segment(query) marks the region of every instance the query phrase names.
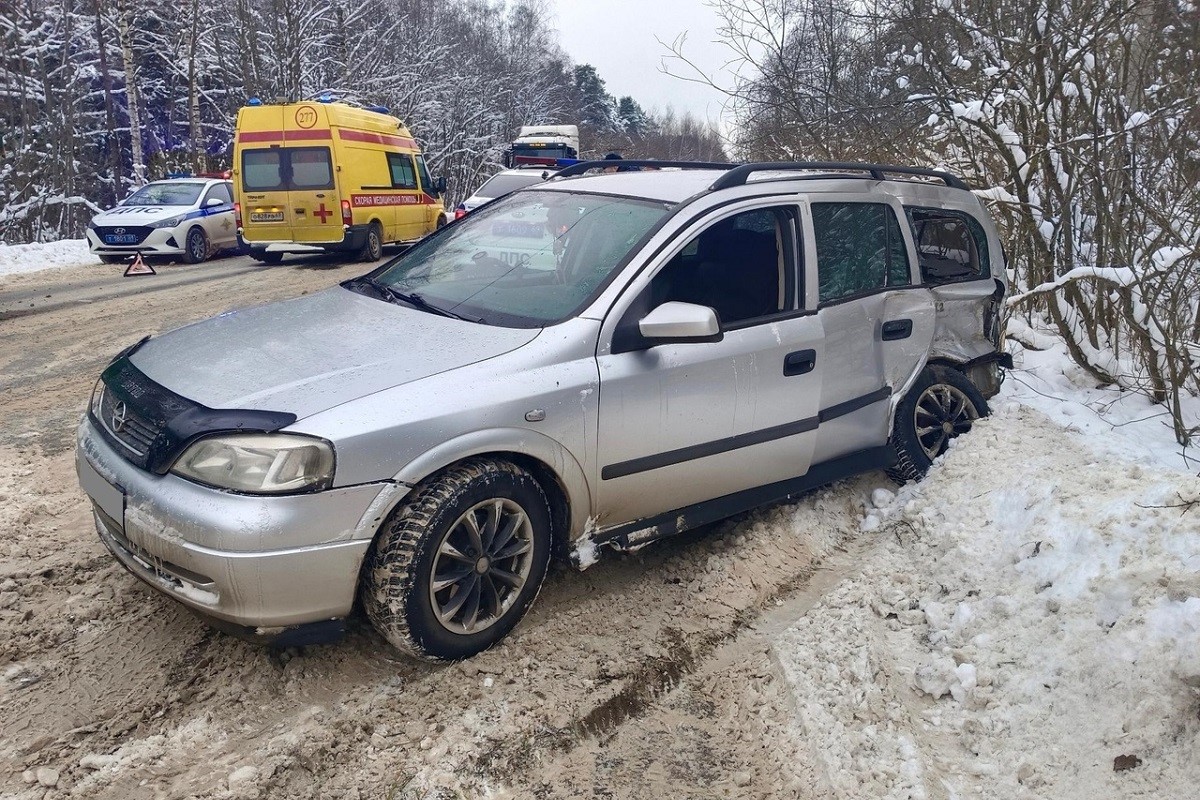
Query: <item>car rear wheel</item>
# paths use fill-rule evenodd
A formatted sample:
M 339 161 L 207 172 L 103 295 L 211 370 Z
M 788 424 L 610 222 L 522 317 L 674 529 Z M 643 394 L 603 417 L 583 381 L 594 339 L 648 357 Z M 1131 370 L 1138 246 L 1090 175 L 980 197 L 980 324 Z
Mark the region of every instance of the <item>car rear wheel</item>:
M 970 430 L 975 420 L 990 413 L 986 400 L 970 380 L 958 370 L 945 366 L 936 365 L 925 368 L 909 391 L 897 406 L 891 443 L 896 459 L 895 465 L 887 470 L 888 476 L 900 484 L 923 477 L 936 457 L 945 452 L 951 439 Z
M 550 509 L 544 491 L 531 475 L 508 461 L 473 459 L 450 468 L 416 487 L 408 501 L 392 512 L 367 556 L 361 589 L 362 602 L 372 624 L 395 648 L 426 661 L 465 659 L 494 645 L 512 630 L 535 600 L 547 570 L 551 543 Z
M 186 236 L 183 259 L 186 263 L 193 264 L 205 261 L 209 255 L 209 244 L 207 236 L 200 227 L 192 227 Z
M 130 260 L 128 257 L 109 255 L 101 255 L 99 258 L 103 264 L 117 264 L 124 263 Z
M 372 222 L 369 227 L 367 232 L 366 239 L 359 254 L 360 261 L 371 262 L 380 260 L 383 256 L 383 231 L 381 225 L 377 222 Z

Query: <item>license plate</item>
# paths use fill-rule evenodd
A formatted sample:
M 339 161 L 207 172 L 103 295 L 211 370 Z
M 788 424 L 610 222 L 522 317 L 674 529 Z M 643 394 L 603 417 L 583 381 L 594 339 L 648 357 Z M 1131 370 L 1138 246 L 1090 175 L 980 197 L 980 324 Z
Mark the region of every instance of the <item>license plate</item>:
M 105 235 L 104 239 L 107 244 L 136 244 L 139 240 L 138 236 L 134 234 L 124 234 L 118 235 L 114 234 L 112 235 Z
M 252 212 L 250 216 L 251 222 L 282 222 L 284 219 L 284 213 L 281 211 L 273 211 L 269 212 Z
M 532 238 L 541 238 L 546 235 L 543 223 L 516 221 L 493 222 L 492 229 L 492 235 L 513 237 Z
M 99 474 L 86 459 L 81 457 L 79 461 L 79 478 L 81 487 L 103 512 L 118 523 L 123 524 L 123 516 L 125 495 L 122 489 L 112 484 Z

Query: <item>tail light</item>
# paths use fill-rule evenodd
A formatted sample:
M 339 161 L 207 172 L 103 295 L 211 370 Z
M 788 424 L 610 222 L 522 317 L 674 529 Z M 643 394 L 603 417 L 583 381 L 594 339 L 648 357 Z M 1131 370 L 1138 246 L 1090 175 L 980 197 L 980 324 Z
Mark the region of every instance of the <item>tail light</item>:
M 353 220 L 352 215 L 351 201 L 343 199 L 341 203 L 342 222 L 347 227 L 351 225 Z
M 241 207 L 240 202 L 234 202 L 233 207 L 235 218 L 235 227 L 240 230 L 243 226 Z
M 463 204 L 461 204 L 454 210 L 454 219 L 457 220 L 467 215 L 467 210 Z

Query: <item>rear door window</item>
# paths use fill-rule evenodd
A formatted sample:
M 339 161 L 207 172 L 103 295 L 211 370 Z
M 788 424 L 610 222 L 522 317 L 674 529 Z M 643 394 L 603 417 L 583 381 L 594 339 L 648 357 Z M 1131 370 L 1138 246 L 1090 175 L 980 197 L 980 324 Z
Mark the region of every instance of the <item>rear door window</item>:
M 906 211 L 916 244 L 922 281 L 932 285 L 986 278 L 988 274 L 989 255 L 986 234 L 978 221 L 964 213 L 938 209 L 907 207 Z
M 813 203 L 812 210 L 817 258 L 820 303 L 827 303 L 892 287 L 911 284 L 909 264 L 902 233 L 896 215 L 889 205 L 878 203 Z
M 315 147 L 313 148 L 289 148 L 287 152 L 290 161 L 292 189 L 319 189 L 332 188 L 332 165 L 328 148 Z
M 246 150 L 242 152 L 242 179 L 244 191 L 283 191 L 299 189 L 324 189 L 333 187 L 332 166 L 329 149 L 324 147 L 304 147 L 300 148 L 277 148 Z

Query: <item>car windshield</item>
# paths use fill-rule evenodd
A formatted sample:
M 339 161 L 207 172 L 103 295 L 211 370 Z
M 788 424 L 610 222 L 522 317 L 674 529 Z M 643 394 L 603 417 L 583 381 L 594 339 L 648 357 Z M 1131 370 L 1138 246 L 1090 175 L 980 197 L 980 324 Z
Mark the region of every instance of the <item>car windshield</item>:
M 593 297 L 657 223 L 669 212 L 670 204 L 606 196 L 549 191 L 530 191 L 511 195 L 494 202 L 413 247 L 374 276 L 373 283 L 386 288 L 393 299 L 417 294 L 417 304 L 484 323 L 513 327 L 541 327 L 568 318 Z
M 542 181 L 542 174 L 547 170 L 532 170 L 527 173 L 521 174 L 499 174 L 492 177 L 476 190 L 475 195 L 481 197 L 496 198 L 522 188 L 538 183 Z
M 139 189 L 121 204 L 128 206 L 189 206 L 195 203 L 204 187 L 203 183 L 183 182 L 162 182 L 149 184 Z

